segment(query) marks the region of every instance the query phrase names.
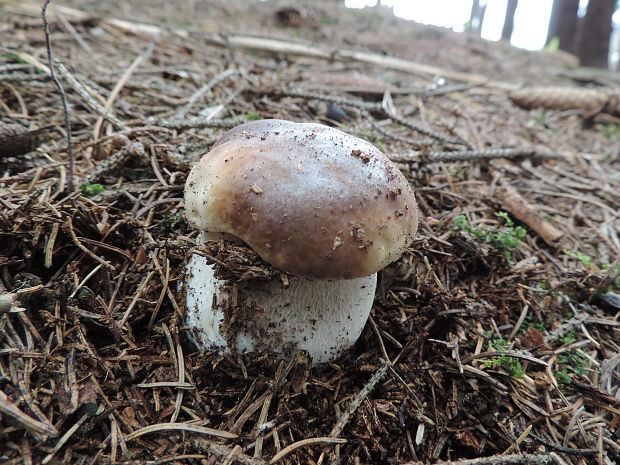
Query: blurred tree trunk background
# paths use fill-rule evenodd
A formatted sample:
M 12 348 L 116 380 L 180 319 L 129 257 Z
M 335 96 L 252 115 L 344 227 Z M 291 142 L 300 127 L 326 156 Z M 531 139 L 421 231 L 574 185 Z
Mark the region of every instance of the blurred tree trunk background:
M 588 66 L 602 68 L 607 68 L 609 63 L 609 50 L 612 27 L 612 17 L 616 9 L 617 0 L 589 0 L 586 13 L 579 27 L 578 42 L 576 49 L 576 53 L 581 62 L 582 66 Z
M 560 49 L 576 55 L 580 59 L 581 65 L 600 68 L 607 68 L 609 64 L 610 41 L 613 28 L 612 18 L 617 8 L 617 0 L 589 0 L 584 17 L 579 18 L 579 0 L 554 0 L 547 38 L 547 46 L 553 44 L 554 40 L 560 41 L 558 45 Z
M 559 42 L 559 49 L 563 50 L 570 53 L 575 53 L 576 38 L 578 18 L 578 13 L 580 0 L 554 0 L 551 15 L 546 43 L 549 45 L 556 37 Z
M 470 17 L 466 29 L 475 32 L 480 36 L 486 10 L 486 1 L 482 6 L 480 0 L 473 0 L 472 5 Z
M 502 30 L 501 38 L 509 41 L 512 35 L 514 27 L 514 18 L 518 5 L 518 0 L 508 0 L 504 22 Z
M 613 14 L 620 9 L 620 0 L 553 0 L 546 38 L 546 47 L 552 50 L 559 49 L 574 55 L 579 59 L 582 66 L 601 68 L 608 68 L 620 63 L 620 29 L 614 33 Z M 493 21 L 497 21 L 497 6 L 501 3 L 497 0 L 471 0 L 471 8 L 469 20 L 465 23 L 465 30 L 480 36 L 488 5 L 492 6 Z M 506 0 L 503 27 L 501 31 L 501 39 L 511 41 L 515 27 L 515 15 L 519 6 L 519 0 Z M 399 2 L 376 0 L 368 0 L 367 5 L 384 6 L 393 6 Z M 524 26 L 523 20 L 519 19 L 516 25 L 522 35 Z M 420 2 L 420 10 L 424 9 L 424 2 Z M 531 10 L 532 6 L 521 3 Z M 342 0 L 322 0 L 338 2 Z M 404 3 L 412 0 L 399 0 Z M 463 0 L 452 0 L 456 3 Z M 356 3 L 363 5 L 363 1 Z

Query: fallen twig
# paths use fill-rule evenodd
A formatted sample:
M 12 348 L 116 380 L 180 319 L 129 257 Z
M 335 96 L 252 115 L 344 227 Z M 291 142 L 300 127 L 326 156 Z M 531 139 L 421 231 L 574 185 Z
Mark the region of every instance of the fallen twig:
M 272 90 L 268 92 L 278 95 L 320 100 L 341 105 L 348 105 L 360 109 L 362 113 L 370 122 L 374 120 L 368 111 L 379 111 L 396 123 L 430 137 L 447 143 L 462 144 L 468 145 L 465 141 L 439 132 L 422 124 L 407 119 L 385 109 L 382 105 L 375 103 L 370 103 L 359 100 L 324 94 L 307 92 L 295 90 Z M 390 133 L 386 133 L 391 137 L 401 140 L 399 137 Z M 405 139 L 403 141 L 407 143 L 414 143 Z M 422 141 L 413 145 L 423 145 Z M 385 133 L 384 129 L 379 130 Z M 261 94 L 265 92 L 261 90 Z
M 427 163 L 450 162 L 457 162 L 461 161 L 474 162 L 502 158 L 510 159 L 531 158 L 554 159 L 559 157 L 549 153 L 541 153 L 534 150 L 520 149 L 490 149 L 488 150 L 476 150 L 454 151 L 448 152 L 443 150 L 442 152 L 413 150 L 402 153 L 389 153 L 385 155 L 393 161 L 404 163 Z
M 63 225 L 63 229 L 68 232 L 75 245 L 83 252 L 88 255 L 99 263 L 105 266 L 109 269 L 115 271 L 115 267 L 113 265 L 97 255 L 84 246 L 79 240 L 73 228 L 72 219 L 69 217 Z
M 562 446 L 554 444 L 530 432 L 529 436 L 530 436 L 536 441 L 548 447 L 557 451 L 569 454 L 580 455 L 594 455 L 598 453 L 598 449 L 576 449 Z
M 57 63 L 58 71 L 71 87 L 82 99 L 84 104 L 96 113 L 111 123 L 116 128 L 120 130 L 127 130 L 128 126 L 124 123 L 110 111 L 100 104 L 92 97 L 87 89 L 60 63 Z
M 382 364 L 373 375 L 367 384 L 365 385 L 351 402 L 336 424 L 332 429 L 330 433 L 330 437 L 335 437 L 339 436 L 351 417 L 359 407 L 366 397 L 370 394 L 377 384 L 386 374 L 388 370 L 392 365 L 388 360 L 382 360 Z
M 462 139 L 457 137 L 453 137 L 439 132 L 422 124 L 409 120 L 389 111 L 385 111 L 386 116 L 395 122 L 401 125 L 409 128 L 438 140 L 446 143 L 466 145 L 466 146 L 470 146 L 470 144 Z
M 148 157 L 142 143 L 138 142 L 129 142 L 129 139 L 123 136 L 119 136 L 119 140 L 126 145 L 117 152 L 103 160 L 83 181 L 84 184 L 91 184 L 100 180 L 104 177 L 120 168 L 131 158 L 145 159 Z
M 582 325 L 586 321 L 589 316 L 588 312 L 583 311 L 578 313 L 577 313 L 572 317 L 564 321 L 560 326 L 546 334 L 544 337 L 545 343 L 548 345 L 552 345 L 552 344 L 568 334 L 569 332 Z
M 227 35 L 229 36 L 215 38 L 211 41 L 214 45 L 257 50 L 274 53 L 304 56 L 335 61 L 355 61 L 375 65 L 383 68 L 396 70 L 410 73 L 444 77 L 453 80 L 479 84 L 505 90 L 515 90 L 519 87 L 513 83 L 489 80 L 485 76 L 448 70 L 433 66 L 393 57 L 367 52 L 361 52 L 343 49 L 336 50 L 323 48 L 317 44 L 293 42 L 270 38 L 266 38 L 238 35 Z
M 156 43 L 152 42 L 143 53 L 138 56 L 125 71 L 110 93 L 105 103 L 104 109 L 109 112 L 113 103 L 116 98 L 127 81 L 140 64 L 146 60 L 152 53 L 155 47 Z M 93 131 L 94 138 L 97 139 L 101 136 L 101 130 L 103 123 L 104 116 L 102 114 L 95 124 Z
M 549 463 L 552 459 L 550 455 L 546 454 L 511 454 L 509 455 L 497 455 L 474 459 L 467 459 L 452 461 L 442 461 L 436 462 L 436 465 L 494 465 L 517 464 L 544 464 Z M 415 462 L 408 462 L 402 465 L 425 465 L 421 462 L 413 461 Z
M 180 119 L 161 120 L 158 124 L 165 128 L 184 130 L 183 129 L 208 127 L 230 129 L 242 123 L 237 120 L 228 119 L 214 120 L 207 117 L 194 117 L 196 118 Z
M 386 375 L 388 370 L 392 367 L 392 363 L 387 360 L 381 360 L 381 365 L 375 372 L 368 382 L 358 393 L 355 398 L 351 401 L 346 410 L 332 429 L 329 436 L 331 437 L 335 437 L 339 436 L 351 417 L 357 410 L 362 403 L 372 391 L 380 380 Z M 317 462 L 317 465 L 322 465 L 326 453 L 322 453 Z
M 189 99 L 188 103 L 176 114 L 176 119 L 180 120 L 184 118 L 187 113 L 198 100 L 200 98 L 218 84 L 235 75 L 241 73 L 241 70 L 237 69 L 228 69 L 223 72 L 218 74 L 212 78 L 209 82 L 196 91 Z
M 64 119 L 67 135 L 67 152 L 69 164 L 67 175 L 67 183 L 69 191 L 73 191 L 74 157 L 72 147 L 72 137 L 67 98 L 63 86 L 56 76 L 50 35 L 49 26 L 46 15 L 47 8 L 51 0 L 44 0 L 41 13 L 44 26 L 44 31 L 47 54 L 49 65 L 50 76 L 53 81 L 60 92 L 64 115 Z
M 507 180 L 499 173 L 495 171 L 494 176 L 499 185 L 495 192 L 500 202 L 510 213 L 523 222 L 541 237 L 549 246 L 555 246 L 560 238 L 564 234 L 549 223 L 542 219 L 535 208 L 525 200 L 517 190 L 509 184 Z

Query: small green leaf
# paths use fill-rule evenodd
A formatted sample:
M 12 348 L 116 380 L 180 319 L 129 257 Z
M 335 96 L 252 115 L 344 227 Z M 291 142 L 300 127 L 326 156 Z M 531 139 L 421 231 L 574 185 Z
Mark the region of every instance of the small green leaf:
M 87 197 L 91 197 L 99 194 L 105 191 L 105 189 L 103 185 L 99 184 L 86 184 L 81 187 L 81 191 L 83 195 Z
M 565 369 L 561 369 L 563 370 L 558 370 L 554 372 L 554 376 L 558 381 L 559 382 L 563 384 L 570 384 L 572 380 L 572 379 L 569 375 L 567 370 Z
M 248 112 L 250 113 L 246 113 L 244 116 L 245 119 L 250 121 L 253 120 L 258 120 L 262 119 L 261 115 L 257 113 L 253 112 Z
M 574 258 L 575 258 L 581 262 L 584 266 L 589 267 L 593 267 L 594 265 L 592 261 L 591 257 L 578 251 L 576 252 L 571 251 L 567 250 L 563 250 L 563 253 Z

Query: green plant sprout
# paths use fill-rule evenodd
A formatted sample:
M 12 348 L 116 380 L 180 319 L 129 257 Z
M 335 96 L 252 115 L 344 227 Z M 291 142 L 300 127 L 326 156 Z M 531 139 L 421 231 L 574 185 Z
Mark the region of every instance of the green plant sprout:
M 571 251 L 567 250 L 564 250 L 563 253 L 576 259 L 582 263 L 585 266 L 589 268 L 594 267 L 594 263 L 592 261 L 591 257 L 578 251 L 576 252 Z
M 587 373 L 589 366 L 589 359 L 580 349 L 571 349 L 559 355 L 556 361 L 557 365 L 561 367 L 553 373 L 554 375 L 559 382 L 563 384 L 569 384 L 572 380 L 571 374 L 581 376 Z
M 9 51 L 10 52 L 3 53 L 3 57 L 8 61 L 12 61 L 18 64 L 29 64 L 18 54 L 20 53 L 13 53 Z
M 616 124 L 611 124 L 607 126 L 602 130 L 602 132 L 603 136 L 609 139 L 612 139 L 617 137 L 620 136 L 620 125 Z
M 536 330 L 542 334 L 548 333 L 548 328 L 544 323 L 537 320 L 534 315 L 528 314 L 525 318 L 519 330 L 516 334 L 517 337 L 521 337 L 530 327 L 534 327 Z
M 591 257 L 579 251 L 575 251 L 563 250 L 564 254 L 576 259 L 584 265 L 585 267 L 590 269 L 595 272 L 604 271 L 609 270 L 612 265 L 608 263 L 609 264 L 603 264 L 599 266 L 596 265 Z M 617 276 L 612 283 L 611 287 L 615 289 L 620 289 L 620 276 Z M 620 265 L 618 265 L 615 270 L 615 274 L 620 274 Z
M 574 332 L 572 331 L 570 331 L 565 337 L 561 338 L 561 341 L 563 345 L 567 345 L 570 344 L 576 340 L 576 336 Z
M 546 124 L 547 120 L 547 116 L 546 112 L 535 112 L 533 115 L 534 123 L 539 126 L 543 126 Z
M 620 289 L 620 275 L 615 278 L 615 279 L 612 285 L 612 287 L 616 289 Z M 601 265 L 601 270 L 608 270 L 611 268 L 611 264 L 603 264 L 605 265 Z M 615 272 L 616 274 L 620 274 L 620 264 L 616 267 Z
M 256 120 L 260 120 L 262 118 L 261 115 L 255 112 L 249 112 L 244 115 L 244 119 L 248 121 Z
M 495 213 L 495 216 L 503 219 L 505 223 L 505 227 L 501 229 L 491 230 L 473 228 L 469 224 L 465 215 L 459 215 L 455 217 L 454 222 L 456 228 L 469 233 L 473 235 L 475 239 L 482 243 L 489 244 L 501 253 L 505 258 L 508 265 L 512 265 L 512 251 L 519 246 L 527 231 L 522 226 L 515 226 L 508 213 L 500 211 Z
M 512 357 L 503 353 L 507 350 L 508 341 L 504 339 L 497 339 L 489 342 L 489 349 L 496 349 L 501 354 L 497 357 L 492 359 L 480 359 L 478 360 L 484 367 L 493 369 L 499 367 L 503 368 L 510 377 L 517 379 L 522 379 L 525 373 L 521 364 L 518 358 Z
M 81 191 L 84 196 L 88 197 L 92 197 L 101 193 L 105 190 L 104 186 L 100 184 L 85 184 L 81 187 Z
M 154 237 L 158 237 L 161 235 L 168 234 L 173 231 L 178 230 L 179 224 L 183 222 L 185 218 L 185 216 L 181 210 L 173 210 L 165 213 L 160 221 L 154 224 L 152 228 L 151 233 Z

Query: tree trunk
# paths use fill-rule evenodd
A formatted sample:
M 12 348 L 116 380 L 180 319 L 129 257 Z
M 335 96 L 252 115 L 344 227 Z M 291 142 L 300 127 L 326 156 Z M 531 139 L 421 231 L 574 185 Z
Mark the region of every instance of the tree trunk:
M 476 22 L 477 20 L 478 12 L 480 8 L 480 4 L 479 0 L 473 0 L 470 14 L 470 18 L 467 24 L 467 25 L 466 29 L 471 30 L 473 30 Z
M 612 16 L 616 9 L 616 0 L 590 0 L 587 9 L 586 14 L 582 21 L 577 48 L 577 54 L 583 66 L 587 66 L 601 68 L 608 68 L 609 60 L 609 52 L 610 38 L 612 30 Z
M 476 32 L 480 35 L 483 22 L 486 10 L 486 3 L 482 7 L 479 0 L 473 0 L 472 5 L 470 17 L 467 28 L 466 29 Z
M 554 0 L 551 15 L 546 43 L 548 45 L 556 36 L 559 40 L 559 47 L 560 49 L 573 54 L 576 52 L 576 34 L 578 22 L 578 16 L 579 0 Z
M 514 26 L 514 18 L 515 14 L 518 4 L 518 0 L 508 0 L 504 23 L 502 30 L 501 38 L 510 41 L 513 32 Z

